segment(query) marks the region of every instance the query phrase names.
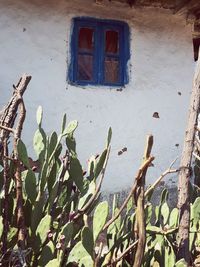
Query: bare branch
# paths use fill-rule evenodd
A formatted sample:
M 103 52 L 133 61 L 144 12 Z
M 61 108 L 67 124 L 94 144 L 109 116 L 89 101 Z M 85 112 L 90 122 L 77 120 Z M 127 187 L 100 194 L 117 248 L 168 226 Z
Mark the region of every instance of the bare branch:
M 148 167 L 143 170 L 142 177 L 138 182 L 137 185 L 137 189 L 135 193 L 136 213 L 136 219 L 135 226 L 136 232 L 138 236 L 138 243 L 134 260 L 134 264 L 133 265 L 134 267 L 141 266 L 145 248 L 146 240 L 146 226 L 145 221 L 144 200 L 144 194 L 145 180 Z M 147 136 L 147 141 L 143 159 L 144 163 L 150 156 L 153 144 L 153 137 L 154 136 L 151 135 Z
M 126 255 L 130 252 L 131 252 L 133 248 L 137 245 L 138 241 L 137 239 L 136 241 L 129 246 L 125 251 L 124 249 L 124 252 L 119 255 L 115 260 L 110 263 L 109 263 L 105 266 L 115 266 L 115 264 L 121 260 Z
M 193 156 L 198 160 L 200 161 L 200 156 L 193 152 Z
M 179 210 L 179 225 L 177 242 L 178 244 L 178 250 L 177 259 L 184 259 L 189 266 L 190 257 L 189 248 L 189 237 L 190 215 L 189 190 L 189 186 L 191 175 L 191 165 L 192 155 L 194 147 L 194 141 L 196 129 L 198 115 L 200 104 L 200 58 L 197 63 L 196 69 L 193 81 L 192 93 L 191 94 L 190 105 L 188 117 L 188 121 L 186 129 L 180 166 L 184 166 L 184 168 L 180 168 L 178 183 L 178 204 L 177 206 Z
M 18 155 L 17 146 L 18 141 L 21 136 L 22 128 L 25 119 L 26 109 L 25 111 L 25 106 L 23 100 L 19 94 L 19 100 L 18 104 L 19 110 L 19 117 L 16 129 L 14 141 L 14 152 L 16 163 L 15 181 L 16 187 L 16 199 L 17 203 L 16 207 L 17 219 L 17 224 L 19 232 L 18 233 L 18 246 L 23 249 L 25 249 L 26 229 L 25 225 L 25 221 L 23 209 L 23 198 L 22 185 L 21 172 L 20 163 L 18 159 Z
M 176 173 L 180 170 L 178 169 L 172 169 L 173 166 L 177 160 L 177 157 L 170 165 L 168 169 L 166 169 L 154 183 L 145 191 L 145 197 L 147 197 L 147 196 L 161 181 L 165 176 L 169 174 Z
M 125 207 L 127 206 L 128 202 L 133 195 L 136 189 L 137 185 L 137 182 L 140 178 L 141 180 L 141 175 L 144 169 L 145 169 L 151 164 L 154 159 L 154 157 L 152 156 L 148 158 L 149 159 L 145 161 L 140 168 L 135 178 L 134 184 L 133 185 L 129 193 L 129 194 L 124 202 L 116 215 L 111 218 L 105 225 L 103 229 L 104 230 L 108 228 L 109 226 L 110 225 L 117 219 L 122 212 Z
M 9 195 L 10 177 L 8 174 L 8 160 L 10 160 L 9 156 L 8 145 L 8 140 L 10 136 L 10 132 L 14 134 L 15 141 L 15 153 L 16 151 L 16 146 L 17 140 L 20 136 L 23 122 L 26 115 L 23 113 L 24 109 L 23 101 L 21 100 L 22 96 L 26 89 L 30 80 L 31 80 L 31 76 L 23 75 L 20 79 L 17 85 L 14 90 L 13 95 L 6 106 L 0 113 L 0 142 L 3 147 L 0 151 L 0 155 L 3 159 L 4 175 L 4 197 L 2 214 L 3 220 L 3 234 L 2 239 L 3 243 L 2 246 L 2 252 L 6 250 L 7 244 L 7 235 L 9 228 L 8 220 L 9 200 Z M 20 114 L 18 126 L 16 130 L 12 128 L 16 120 L 18 109 L 19 107 L 21 112 Z M 15 176 L 17 181 L 20 181 L 20 167 L 18 163 L 18 165 Z M 17 188 L 18 191 L 18 185 Z M 13 160 L 15 159 L 10 159 Z M 19 231 L 20 233 L 20 228 Z
M 13 133 L 14 135 L 15 131 L 13 128 L 11 128 L 7 127 L 2 125 L 0 125 L 0 128 L 9 132 Z
M 96 259 L 95 257 L 95 262 L 94 267 L 98 267 L 99 261 L 102 253 L 103 247 L 103 243 L 101 242 L 99 246 L 99 250 Z

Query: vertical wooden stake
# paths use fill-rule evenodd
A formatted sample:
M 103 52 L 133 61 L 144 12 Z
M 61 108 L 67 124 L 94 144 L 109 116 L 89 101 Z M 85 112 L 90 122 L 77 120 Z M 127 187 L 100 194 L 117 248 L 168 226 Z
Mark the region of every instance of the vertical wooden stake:
M 195 127 L 197 122 L 197 117 L 199 112 L 200 100 L 200 60 L 199 58 L 197 65 L 194 77 L 190 103 L 188 122 L 187 128 L 186 129 L 182 155 L 181 159 L 179 176 L 178 187 L 178 205 L 180 218 L 179 219 L 178 242 L 178 259 L 183 258 L 189 264 L 190 255 L 189 254 L 189 232 L 190 214 L 189 191 L 189 183 L 191 175 L 191 166 L 192 154 L 194 146 Z
M 138 181 L 135 182 L 137 182 L 137 186 L 135 194 L 136 210 L 136 228 L 138 235 L 138 241 L 133 267 L 140 267 L 142 264 L 142 262 L 144 255 L 146 240 L 146 225 L 145 218 L 144 199 L 145 179 L 148 166 L 143 170 L 142 175 Z M 154 136 L 151 135 L 147 136 L 147 141 L 145 151 L 144 150 L 143 162 L 145 162 L 149 159 L 153 144 L 153 137 Z

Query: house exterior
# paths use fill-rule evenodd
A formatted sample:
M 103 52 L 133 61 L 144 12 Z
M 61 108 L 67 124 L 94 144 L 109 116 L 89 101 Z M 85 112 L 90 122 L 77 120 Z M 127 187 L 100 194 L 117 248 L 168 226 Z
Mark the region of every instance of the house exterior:
M 44 113 L 44 128 L 49 132 L 60 129 L 62 115 L 66 113 L 69 120 L 76 119 L 80 122 L 76 132 L 77 150 L 82 163 L 87 169 L 87 159 L 93 154 L 97 154 L 103 149 L 108 129 L 111 125 L 113 132 L 112 149 L 103 187 L 104 192 L 112 192 L 126 190 L 131 184 L 142 158 L 146 135 L 150 133 L 154 136 L 153 154 L 155 158 L 154 165 L 148 172 L 147 183 L 152 183 L 169 165 L 176 157 L 180 156 L 186 122 L 195 63 L 194 59 L 192 25 L 194 14 L 174 14 L 174 2 L 178 2 L 179 11 L 184 9 L 185 5 L 180 5 L 181 1 L 171 1 L 162 7 L 158 0 L 152 5 L 145 1 L 131 7 L 124 1 L 62 0 L 56 1 L 32 0 L 0 0 L 0 7 L 0 107 L 4 105 L 12 93 L 11 84 L 17 81 L 21 74 L 25 72 L 32 75 L 32 80 L 25 95 L 27 114 L 24 130 L 24 140 L 32 154 L 32 138 L 36 128 L 35 115 L 38 106 L 42 105 Z M 105 31 L 106 37 L 102 37 Z

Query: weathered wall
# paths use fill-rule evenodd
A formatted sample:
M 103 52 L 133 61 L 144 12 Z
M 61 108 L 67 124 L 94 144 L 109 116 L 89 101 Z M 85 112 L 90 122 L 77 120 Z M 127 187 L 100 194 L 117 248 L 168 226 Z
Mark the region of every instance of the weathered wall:
M 184 18 L 177 17 L 164 10 L 156 9 L 132 9 L 119 3 L 106 2 L 105 6 L 97 6 L 90 0 L 56 1 L 28 0 L 0 0 L 0 7 L 0 107 L 4 104 L 11 95 L 11 84 L 18 80 L 19 76 L 24 72 L 31 74 L 33 78 L 25 96 L 27 111 L 27 118 L 24 133 L 25 140 L 30 149 L 32 144 L 31 138 L 36 127 L 35 114 L 38 105 L 42 105 L 45 113 L 45 126 L 48 131 L 59 129 L 62 115 L 65 111 L 70 119 L 78 119 L 79 127 L 76 134 L 80 158 L 85 166 L 87 158 L 93 153 L 98 153 L 103 147 L 108 127 L 112 126 L 113 132 L 112 151 L 104 184 L 104 190 L 112 191 L 124 189 L 130 186 L 134 174 L 139 166 L 142 157 L 145 139 L 147 133 L 152 133 L 155 138 L 153 153 L 156 157 L 155 166 L 148 172 L 148 183 L 155 179 L 169 164 L 176 157 L 180 154 L 183 138 L 194 66 L 190 25 L 186 25 Z M 70 58 L 70 50 L 71 18 L 83 15 L 124 20 L 129 24 L 131 31 L 131 58 L 129 64 L 130 83 L 121 91 L 104 87 L 76 87 L 69 85 L 66 81 L 66 75 Z M 128 151 L 119 156 L 117 151 L 126 146 Z M 161 119 L 156 119 L 151 116 L 155 111 L 159 113 Z M 177 148 L 175 144 L 181 144 Z

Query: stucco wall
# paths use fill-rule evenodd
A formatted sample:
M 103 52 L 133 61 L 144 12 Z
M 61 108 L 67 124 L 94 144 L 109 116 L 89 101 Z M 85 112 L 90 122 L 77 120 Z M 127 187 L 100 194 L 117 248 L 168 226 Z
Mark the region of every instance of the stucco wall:
M 32 143 L 31 138 L 36 127 L 35 114 L 38 104 L 43 106 L 45 118 L 45 128 L 49 131 L 60 128 L 61 116 L 65 111 L 70 119 L 78 119 L 79 127 L 76 133 L 78 143 L 77 147 L 81 161 L 86 167 L 86 161 L 92 153 L 97 153 L 103 149 L 108 127 L 111 126 L 113 130 L 112 151 L 103 187 L 105 191 L 114 191 L 128 188 L 139 165 L 142 157 L 146 134 L 153 133 L 155 141 L 153 152 L 156 158 L 154 163 L 155 167 L 148 172 L 147 183 L 152 182 L 170 163 L 173 159 L 180 155 L 186 121 L 194 66 L 190 25 L 186 25 L 185 19 L 172 15 L 169 11 L 157 9 L 133 9 L 118 3 L 108 2 L 101 6 L 95 4 L 92 0 L 54 1 L 0 0 L 0 106 L 6 103 L 11 94 L 11 84 L 17 81 L 21 74 L 25 72 L 34 76 L 25 95 L 27 111 L 27 117 L 24 129 L 24 139 L 31 150 Z M 129 24 L 131 35 L 131 58 L 129 64 L 129 84 L 121 91 L 104 87 L 76 87 L 69 85 L 66 81 L 67 71 L 70 60 L 70 52 L 71 18 L 80 15 L 124 20 Z M 128 151 L 119 156 L 117 151 L 126 146 Z M 155 111 L 159 112 L 160 118 L 156 119 L 151 116 Z M 181 144 L 177 148 L 175 144 Z

